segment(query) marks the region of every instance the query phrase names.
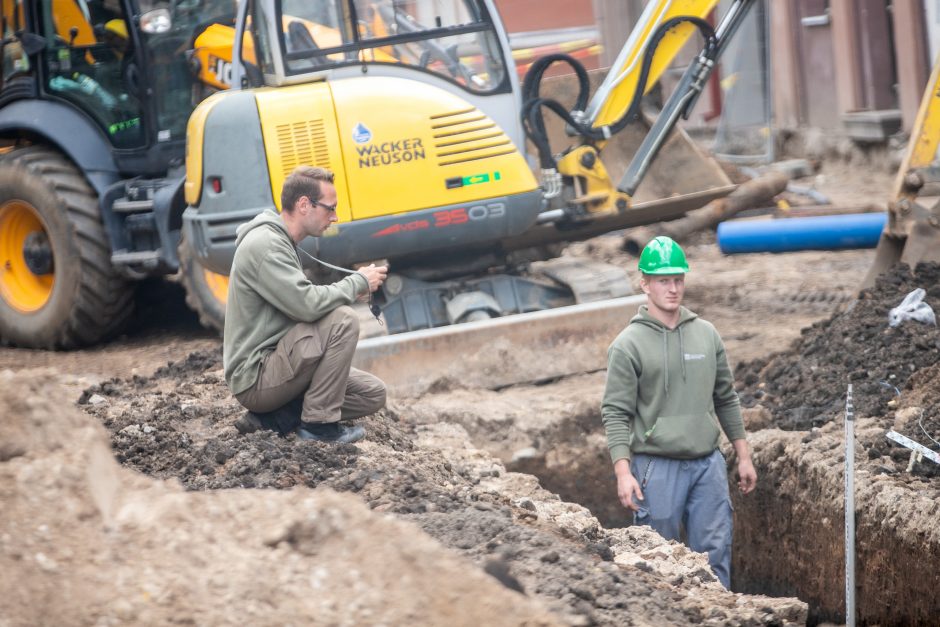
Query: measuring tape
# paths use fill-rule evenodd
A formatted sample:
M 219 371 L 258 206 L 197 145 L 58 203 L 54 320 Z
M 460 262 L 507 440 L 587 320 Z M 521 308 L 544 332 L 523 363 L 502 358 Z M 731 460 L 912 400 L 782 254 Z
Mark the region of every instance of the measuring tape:
M 940 453 L 932 450 L 892 430 L 886 433 L 886 437 L 916 452 L 935 463 L 940 464 Z

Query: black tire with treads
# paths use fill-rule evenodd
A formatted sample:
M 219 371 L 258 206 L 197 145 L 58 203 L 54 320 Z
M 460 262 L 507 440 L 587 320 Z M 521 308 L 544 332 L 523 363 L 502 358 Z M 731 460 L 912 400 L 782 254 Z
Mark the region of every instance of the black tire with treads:
M 112 266 L 109 240 L 101 219 L 97 195 L 74 164 L 55 150 L 40 145 L 14 149 L 0 158 L 0 207 L 10 201 L 21 201 L 29 204 L 42 220 L 52 249 L 54 283 L 48 301 L 36 311 L 22 312 L 0 297 L 0 338 L 4 343 L 24 347 L 52 349 L 68 349 L 95 344 L 114 335 L 123 328 L 133 310 L 133 284 L 121 276 Z

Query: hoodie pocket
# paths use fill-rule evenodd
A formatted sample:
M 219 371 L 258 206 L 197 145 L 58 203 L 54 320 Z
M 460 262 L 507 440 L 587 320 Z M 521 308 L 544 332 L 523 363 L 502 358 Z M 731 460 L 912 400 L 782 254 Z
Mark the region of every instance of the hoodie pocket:
M 715 420 L 707 413 L 659 417 L 651 429 L 646 432 L 646 444 L 654 447 L 665 455 L 685 458 L 698 457 L 709 453 L 717 447 L 720 436 L 720 429 Z

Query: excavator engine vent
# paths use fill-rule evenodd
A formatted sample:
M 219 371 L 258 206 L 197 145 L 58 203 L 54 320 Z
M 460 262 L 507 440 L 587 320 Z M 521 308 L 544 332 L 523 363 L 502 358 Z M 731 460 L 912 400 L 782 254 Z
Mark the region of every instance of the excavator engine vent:
M 282 160 L 284 177 L 287 177 L 298 165 L 310 165 L 322 167 L 330 167 L 328 146 L 323 119 L 315 119 L 278 125 L 276 131 L 278 147 Z
M 514 153 L 515 149 L 510 139 L 491 119 L 476 108 L 469 108 L 461 110 L 432 115 L 430 120 L 434 138 L 434 145 L 439 166 L 445 166 L 459 164 Z

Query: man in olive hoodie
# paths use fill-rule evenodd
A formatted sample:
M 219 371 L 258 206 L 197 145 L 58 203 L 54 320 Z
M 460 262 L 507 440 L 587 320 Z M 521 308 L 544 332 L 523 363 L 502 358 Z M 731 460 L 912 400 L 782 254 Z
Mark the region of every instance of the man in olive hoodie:
M 634 513 L 634 523 L 648 525 L 667 539 L 680 540 L 680 526 L 685 528 L 688 545 L 695 551 L 707 553 L 712 570 L 726 588 L 730 587 L 732 513 L 725 460 L 717 448 L 722 430 L 730 440 L 737 455 L 738 487 L 744 494 L 753 491 L 757 480 L 746 439 L 739 403 L 722 341 L 714 327 L 681 305 L 688 266 L 683 250 L 670 238 L 660 236 L 649 243 L 640 256 L 641 285 L 648 301 L 609 347 L 607 381 L 601 410 L 621 503 Z
M 371 414 L 385 405 L 385 385 L 377 377 L 350 367 L 358 339 L 359 321 L 350 304 L 376 290 L 386 278 L 387 268 L 370 265 L 331 285 L 315 285 L 304 275 L 297 245 L 308 236 L 319 237 L 336 219 L 337 196 L 331 171 L 302 165 L 285 179 L 281 197 L 282 213 L 268 209 L 237 229 L 236 250 L 230 275 L 223 340 L 223 361 L 226 380 L 236 399 L 250 411 L 235 423 L 242 434 L 265 428 L 278 431 L 282 436 L 295 431 L 301 439 L 347 443 L 363 438 L 363 427 L 340 425 L 339 420 Z

